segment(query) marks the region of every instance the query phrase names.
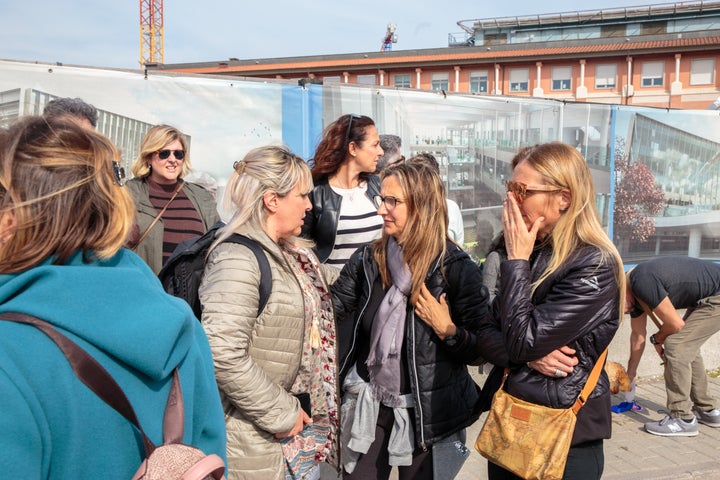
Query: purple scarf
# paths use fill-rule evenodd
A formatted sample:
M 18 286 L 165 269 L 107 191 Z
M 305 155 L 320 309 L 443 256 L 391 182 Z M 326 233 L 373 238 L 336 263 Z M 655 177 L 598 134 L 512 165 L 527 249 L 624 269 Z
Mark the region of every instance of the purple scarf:
M 391 407 L 397 406 L 401 403 L 400 399 L 401 351 L 404 335 L 408 297 L 411 291 L 412 281 L 411 273 L 404 259 L 402 250 L 392 236 L 387 243 L 387 261 L 392 280 L 392 284 L 388 290 L 373 320 L 370 341 L 370 349 L 367 362 L 373 394 L 382 403 Z

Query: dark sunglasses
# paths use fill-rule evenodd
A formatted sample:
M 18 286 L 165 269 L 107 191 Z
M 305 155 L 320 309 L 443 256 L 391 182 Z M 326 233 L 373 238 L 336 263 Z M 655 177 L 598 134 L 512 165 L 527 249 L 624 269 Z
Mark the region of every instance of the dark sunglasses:
M 386 208 L 389 210 L 393 210 L 397 205 L 399 203 L 404 203 L 404 201 L 397 198 L 393 196 L 388 196 L 374 195 L 373 198 L 373 203 L 375 204 L 376 208 L 380 208 L 380 205 L 384 203 Z
M 158 156 L 161 160 L 165 160 L 169 158 L 171 154 L 172 153 L 177 160 L 181 161 L 183 160 L 185 156 L 185 152 L 182 150 L 169 150 L 165 149 L 157 152 Z
M 123 186 L 125 182 L 125 171 L 123 167 L 117 161 L 112 161 L 113 171 L 114 171 L 115 181 L 119 186 Z
M 528 185 L 522 182 L 509 181 L 505 181 L 506 190 L 513 193 L 518 201 L 524 201 L 529 196 L 536 193 L 555 193 L 559 192 L 563 189 L 550 186 L 534 186 L 530 188 Z
M 345 140 L 344 147 L 346 148 L 349 146 L 350 138 L 352 127 L 353 119 L 359 119 L 363 116 L 356 114 L 349 114 L 350 118 L 349 117 L 348 127 L 347 127 Z

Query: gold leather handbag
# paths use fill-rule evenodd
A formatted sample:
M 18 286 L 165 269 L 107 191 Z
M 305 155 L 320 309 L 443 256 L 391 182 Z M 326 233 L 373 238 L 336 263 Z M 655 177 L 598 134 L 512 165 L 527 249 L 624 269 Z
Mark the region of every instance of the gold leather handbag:
M 605 362 L 607 354 L 607 348 L 599 357 L 587 381 L 573 407 L 557 409 L 535 404 L 519 399 L 502 390 L 510 370 L 506 369 L 500 389 L 496 392 L 488 415 L 475 444 L 475 448 L 483 457 L 509 471 L 527 480 L 561 480 L 563 475 L 578 412 L 594 389 Z

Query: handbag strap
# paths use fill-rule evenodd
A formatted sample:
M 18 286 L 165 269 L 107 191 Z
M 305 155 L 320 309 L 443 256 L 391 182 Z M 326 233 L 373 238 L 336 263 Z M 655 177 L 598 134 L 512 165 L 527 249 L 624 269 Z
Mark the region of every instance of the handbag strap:
M 598 358 L 590 374 L 586 383 L 575 402 L 572 408 L 574 413 L 577 414 L 580 409 L 586 402 L 595 387 L 605 363 L 608 351 L 607 347 Z
M 47 322 L 36 317 L 16 312 L 3 312 L 0 319 L 34 326 L 47 335 L 62 351 L 78 378 L 99 397 L 134 425 L 141 433 L 147 457 L 157 448 L 143 430 L 132 406 L 122 389 L 102 365 L 82 348 Z M 173 372 L 173 378 L 163 420 L 163 436 L 165 443 L 182 443 L 184 424 L 184 407 L 178 372 L 176 367 Z
M 606 348 L 598 358 L 590 374 L 586 383 L 572 407 L 571 407 L 573 411 L 576 415 L 580 409 L 586 402 L 595 387 L 606 360 L 608 349 Z M 505 368 L 503 378 L 499 389 L 502 389 L 507 378 L 510 372 L 510 368 Z
M 162 209 L 145 230 L 133 248 L 134 251 L 142 242 L 146 238 L 150 231 L 160 219 L 164 213 L 165 213 L 169 206 L 179 193 L 182 189 L 184 185 L 184 181 L 180 180 L 180 185 Z

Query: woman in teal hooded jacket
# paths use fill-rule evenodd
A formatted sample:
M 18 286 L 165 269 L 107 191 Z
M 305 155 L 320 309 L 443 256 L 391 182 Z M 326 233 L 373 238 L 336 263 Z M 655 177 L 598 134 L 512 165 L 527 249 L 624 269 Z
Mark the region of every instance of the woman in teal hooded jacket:
M 167 295 L 150 269 L 134 253 L 121 248 L 133 223 L 134 205 L 112 168 L 119 155 L 109 140 L 102 135 L 69 122 L 30 117 L 0 132 L 0 319 L 4 312 L 19 312 L 43 318 L 90 353 L 116 379 L 133 406 L 144 431 L 156 445 L 162 443 L 162 421 L 174 368 L 178 368 L 185 408 L 184 442 L 225 458 L 225 428 L 208 341 L 189 307 L 183 301 Z M 36 327 L 0 320 L 0 471 L 3 478 L 46 479 L 95 478 L 128 480 L 136 472 L 145 454 L 137 429 L 79 381 L 59 348 Z

